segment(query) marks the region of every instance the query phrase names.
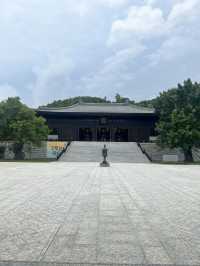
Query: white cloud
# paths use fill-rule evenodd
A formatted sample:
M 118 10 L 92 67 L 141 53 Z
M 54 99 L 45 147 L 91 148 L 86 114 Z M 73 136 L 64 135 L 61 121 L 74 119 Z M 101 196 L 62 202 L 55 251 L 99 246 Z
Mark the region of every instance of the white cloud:
M 91 12 L 94 12 L 94 9 L 103 8 L 101 7 L 114 9 L 116 8 L 120 8 L 127 5 L 130 0 L 93 0 L 95 1 L 87 0 L 75 0 L 77 1 L 71 0 L 66 0 L 66 5 L 67 9 L 72 11 L 75 13 L 82 15 L 87 15 Z
M 33 72 L 35 75 L 35 81 L 31 84 L 29 84 L 29 89 L 31 90 L 33 97 L 33 103 L 35 106 L 44 104 L 46 102 L 50 102 L 56 99 L 66 97 L 70 94 L 68 94 L 72 86 L 70 76 L 74 68 L 73 63 L 68 60 L 64 55 L 59 57 L 51 56 L 50 57 L 47 64 L 41 67 L 34 67 Z
M 200 0 L 93 0 L 11 0 L 0 0 L 1 4 L 0 13 L 0 84 L 13 84 L 5 91 L 5 85 L 1 86 L 1 93 L 2 97 L 19 94 L 24 101 L 31 105 L 44 104 L 56 99 L 77 95 L 89 94 L 93 95 L 110 96 L 118 92 L 129 94 L 134 98 L 145 98 L 152 95 L 166 87 L 181 81 L 189 76 L 194 78 L 199 77 L 200 37 Z
M 162 10 L 161 10 L 157 8 L 153 8 L 150 6 L 147 5 L 143 6 L 132 6 L 129 10 L 127 18 L 120 20 L 115 21 L 112 25 L 111 33 L 109 39 L 108 43 L 111 45 L 115 44 L 121 41 L 127 41 L 127 39 L 134 39 L 138 40 L 147 39 L 159 34 L 162 34 L 163 29 L 164 25 L 164 20 Z
M 118 68 L 120 66 L 118 65 L 123 65 L 125 68 L 126 66 L 127 61 L 133 60 L 143 52 L 144 52 L 145 48 L 144 46 L 138 45 L 138 47 L 131 48 L 122 50 L 120 50 L 117 52 L 112 56 L 107 58 L 104 62 L 104 67 L 102 71 L 103 73 L 108 72 L 108 70 L 112 69 L 113 70 Z
M 198 19 L 199 19 L 200 9 L 200 1 L 198 0 L 184 0 L 180 2 L 177 2 L 173 7 L 169 15 L 167 23 L 168 22 L 171 26 L 172 27 L 177 27 L 175 26 L 179 24 L 185 25 L 194 21 L 198 22 L 195 20 Z
M 18 95 L 17 90 L 15 88 L 8 84 L 1 84 L 0 87 L 0 101 L 7 99 L 9 97 L 14 97 Z
M 178 36 L 172 36 L 172 37 L 163 42 L 160 48 L 154 53 L 149 56 L 151 62 L 150 65 L 153 66 L 157 65 L 161 62 L 167 62 L 169 63 L 174 61 L 175 60 L 180 60 L 188 55 L 188 57 L 191 53 L 191 51 L 196 52 L 198 48 L 199 49 L 196 43 L 193 39 L 185 39 L 184 37 Z
M 127 4 L 128 2 L 128 0 L 99 0 L 99 2 L 105 5 L 107 5 L 111 7 L 120 7 Z
M 165 22 L 166 26 L 166 37 L 161 44 L 159 49 L 154 52 L 151 57 L 153 59 L 152 64 L 158 64 L 164 61 L 172 62 L 174 60 L 179 60 L 185 58 L 191 54 L 198 53 L 199 48 L 200 32 L 197 26 L 200 22 L 200 0 L 186 0 L 181 2 L 177 1 L 172 8 L 170 13 Z
M 183 43 L 190 45 L 193 43 L 191 39 L 195 37 L 199 36 L 199 31 L 195 24 L 200 24 L 200 0 L 172 0 L 173 4 L 168 15 L 164 16 L 162 9 L 156 7 L 156 3 L 162 2 L 162 0 L 147 0 L 145 5 L 139 6 L 131 6 L 127 16 L 125 19 L 117 20 L 113 22 L 108 42 L 111 47 L 117 46 L 121 49 L 130 48 L 138 47 L 138 44 L 152 50 L 152 44 L 157 44 L 157 47 L 153 53 L 157 53 L 157 57 L 161 57 L 162 54 L 164 58 L 170 57 L 172 58 L 178 56 L 181 48 L 183 49 L 187 46 Z M 190 38 L 191 42 L 188 42 L 188 35 Z M 180 39 L 183 44 L 181 46 Z
M 126 18 L 114 21 L 112 24 L 111 30 L 108 42 L 108 44 L 113 45 L 122 42 L 127 42 L 127 40 L 133 40 L 133 44 L 138 40 L 154 39 L 157 37 L 159 38 L 168 35 L 172 34 L 172 31 L 179 29 L 179 27 L 183 28 L 186 27 L 192 23 L 197 23 L 197 25 L 199 21 L 200 9 L 200 0 L 172 0 L 173 4 L 169 13 L 167 16 L 164 16 L 164 11 L 160 8 L 156 7 L 156 3 L 162 2 L 162 0 L 147 0 L 145 5 L 140 6 L 136 5 L 130 7 Z
M 134 98 L 141 98 L 143 94 L 144 89 L 149 95 L 162 85 L 162 89 L 174 85 L 189 77 L 194 78 L 199 77 L 197 69 L 197 65 L 200 67 L 198 60 L 200 39 L 200 31 L 198 25 L 200 25 L 200 0 L 170 0 L 168 3 L 168 12 L 163 8 L 164 4 L 164 0 L 155 0 L 153 1 L 148 1 L 143 5 L 136 5 L 129 7 L 128 13 L 125 18 L 115 20 L 112 25 L 108 41 L 109 48 L 113 51 L 113 55 L 107 59 L 102 67 L 101 71 L 90 80 L 90 87 L 108 87 L 121 88 L 125 93 L 128 89 Z M 131 83 L 134 84 L 134 91 L 131 92 Z

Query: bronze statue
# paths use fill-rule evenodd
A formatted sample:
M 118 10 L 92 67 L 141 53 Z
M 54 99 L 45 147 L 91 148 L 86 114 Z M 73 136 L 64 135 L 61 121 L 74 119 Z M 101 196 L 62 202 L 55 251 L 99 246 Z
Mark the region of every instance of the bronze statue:
M 102 167 L 109 167 L 110 165 L 107 160 L 108 154 L 108 150 L 106 146 L 105 144 L 102 150 L 103 162 L 99 165 Z

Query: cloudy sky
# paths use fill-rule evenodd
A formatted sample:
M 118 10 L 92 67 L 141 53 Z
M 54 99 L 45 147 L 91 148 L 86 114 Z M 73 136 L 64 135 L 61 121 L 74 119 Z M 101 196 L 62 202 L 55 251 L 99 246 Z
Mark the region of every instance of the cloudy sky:
M 200 0 L 27 0 L 0 0 L 0 100 L 17 95 L 26 103 L 31 106 L 38 106 L 55 100 L 79 95 L 106 96 L 112 99 L 117 92 L 124 96 L 139 100 L 155 97 L 161 91 L 171 87 L 189 77 L 196 81 L 200 81 Z

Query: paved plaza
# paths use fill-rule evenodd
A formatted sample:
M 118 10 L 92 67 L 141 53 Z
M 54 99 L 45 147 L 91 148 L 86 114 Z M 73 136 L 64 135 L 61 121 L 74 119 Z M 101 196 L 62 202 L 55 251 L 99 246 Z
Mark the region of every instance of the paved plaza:
M 114 164 L 109 168 L 100 168 L 97 163 L 70 163 L 56 162 L 54 163 L 0 163 L 0 265 L 14 265 L 18 266 L 41 265 L 63 265 L 81 263 L 86 265 L 91 264 L 161 264 L 200 265 L 200 166 L 178 166 L 146 164 Z

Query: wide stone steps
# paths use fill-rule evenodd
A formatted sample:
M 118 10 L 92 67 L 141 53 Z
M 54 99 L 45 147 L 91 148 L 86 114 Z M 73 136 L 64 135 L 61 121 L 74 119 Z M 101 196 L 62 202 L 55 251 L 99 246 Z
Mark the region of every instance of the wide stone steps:
M 131 142 L 126 143 L 122 142 L 72 142 L 67 151 L 63 155 L 60 159 L 60 161 L 73 162 L 98 162 L 102 161 L 102 149 L 105 143 L 108 149 L 108 160 L 109 162 L 113 162 L 120 163 L 118 162 L 131 163 L 149 163 L 149 161 L 147 157 L 142 153 L 140 149 L 137 145 L 137 143 Z

